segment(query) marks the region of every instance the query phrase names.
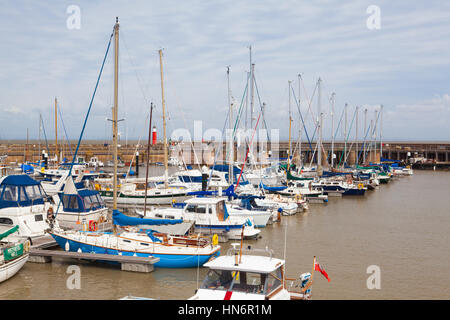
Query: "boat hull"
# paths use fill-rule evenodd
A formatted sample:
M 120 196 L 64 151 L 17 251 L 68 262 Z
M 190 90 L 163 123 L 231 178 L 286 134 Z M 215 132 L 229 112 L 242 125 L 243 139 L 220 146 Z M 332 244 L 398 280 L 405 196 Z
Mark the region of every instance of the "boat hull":
M 29 253 L 25 253 L 27 254 L 24 254 L 20 257 L 13 260 L 1 266 L 0 267 L 0 282 L 6 281 L 8 279 L 14 276 L 23 266 L 27 261 L 29 257 Z
M 135 252 L 125 250 L 121 250 L 88 244 L 61 236 L 53 233 L 50 233 L 61 248 L 66 249 L 68 244 L 69 251 L 73 252 L 77 252 L 80 250 L 83 252 L 87 252 L 101 254 L 106 254 L 127 256 L 150 257 L 156 257 L 161 259 L 153 265 L 156 267 L 165 268 L 195 268 L 202 265 L 220 254 L 220 251 L 216 250 L 210 254 L 202 255 L 171 254 Z
M 186 194 L 188 193 L 183 193 L 179 194 L 175 194 L 155 195 L 147 195 L 147 205 L 156 205 L 171 204 L 174 202 L 181 202 L 191 197 Z M 120 194 L 117 198 L 117 204 L 144 204 L 145 200 L 145 196 L 134 196 L 130 195 Z M 104 200 L 113 200 L 113 195 L 112 191 L 98 191 Z

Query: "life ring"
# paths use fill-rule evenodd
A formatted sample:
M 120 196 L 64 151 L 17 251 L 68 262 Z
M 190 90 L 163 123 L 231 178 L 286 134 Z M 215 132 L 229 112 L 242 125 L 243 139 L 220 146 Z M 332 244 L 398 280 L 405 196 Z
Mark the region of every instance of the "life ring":
M 25 252 L 29 252 L 30 246 L 30 241 L 28 240 L 27 239 L 23 245 L 24 250 Z
M 91 220 L 89 222 L 89 231 L 96 231 L 98 230 L 98 226 L 97 221 Z
M 95 190 L 99 191 L 101 189 L 100 184 L 95 184 Z
M 358 184 L 358 189 L 361 189 L 365 186 L 361 183 Z
M 296 202 L 300 202 L 302 198 L 301 195 L 302 194 L 296 194 L 295 196 L 295 200 Z
M 50 222 L 51 221 L 54 219 L 53 212 L 54 214 L 53 207 L 50 207 L 47 211 L 47 218 Z
M 217 234 L 214 234 L 212 238 L 212 243 L 214 246 L 218 245 L 219 239 Z

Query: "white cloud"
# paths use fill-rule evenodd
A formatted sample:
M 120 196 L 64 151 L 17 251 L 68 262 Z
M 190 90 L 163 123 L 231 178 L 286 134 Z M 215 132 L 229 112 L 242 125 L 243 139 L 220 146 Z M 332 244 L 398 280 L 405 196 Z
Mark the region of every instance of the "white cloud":
M 49 122 L 52 118 L 52 103 L 55 96 L 61 101 L 66 127 L 77 138 L 86 112 L 116 15 L 120 20 L 120 57 L 119 112 L 127 119 L 128 133 L 138 135 L 143 124 L 150 100 L 157 104 L 155 121 L 161 126 L 159 63 L 157 50 L 164 47 L 164 68 L 166 99 L 171 128 L 191 126 L 193 120 L 202 119 L 211 127 L 222 128 L 226 110 L 226 66 L 231 65 L 231 86 L 234 97 L 240 102 L 248 69 L 248 44 L 252 45 L 258 85 L 262 100 L 267 103 L 268 127 L 281 129 L 281 137 L 287 136 L 286 122 L 287 106 L 287 80 L 294 80 L 299 72 L 303 73 L 307 88 L 312 90 L 319 75 L 324 81 L 324 97 L 335 91 L 337 95 L 336 114 L 340 114 L 345 101 L 352 105 L 383 105 L 395 111 L 395 121 L 385 131 L 387 135 L 422 138 L 416 128 L 421 126 L 423 117 L 418 111 L 439 108 L 430 98 L 436 93 L 448 92 L 450 64 L 447 58 L 450 54 L 450 5 L 437 1 L 416 0 L 405 4 L 379 1 L 381 12 L 381 30 L 366 29 L 367 9 L 371 1 L 344 2 L 338 1 L 301 2 L 297 1 L 177 1 L 137 1 L 131 4 L 118 1 L 100 2 L 78 1 L 81 11 L 81 30 L 66 29 L 67 7 L 74 1 L 44 2 L 17 2 L 2 5 L 0 26 L 4 32 L 2 40 L 4 50 L 0 51 L 0 105 L 16 106 L 20 110 L 40 110 Z M 88 123 L 87 137 L 106 139 L 104 118 L 109 115 L 112 102 L 112 47 L 94 103 L 93 116 Z M 450 139 L 449 131 L 437 126 L 431 131 L 437 138 Z M 21 129 L 13 128 L 3 129 L 2 137 L 20 135 Z M 38 112 L 29 112 L 27 126 L 37 126 Z M 448 107 L 434 110 L 445 119 L 449 114 Z

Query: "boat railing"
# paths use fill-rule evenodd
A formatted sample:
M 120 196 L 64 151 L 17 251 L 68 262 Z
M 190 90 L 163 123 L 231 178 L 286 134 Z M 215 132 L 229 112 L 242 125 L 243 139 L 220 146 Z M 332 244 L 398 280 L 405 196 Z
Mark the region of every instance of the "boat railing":
M 266 246 L 264 249 L 260 248 L 252 248 L 250 245 L 246 247 L 240 248 L 241 243 L 231 243 L 232 247 L 227 250 L 227 256 L 233 256 L 233 255 L 246 252 L 247 253 L 260 253 L 267 254 L 271 260 L 274 252 L 274 251 Z

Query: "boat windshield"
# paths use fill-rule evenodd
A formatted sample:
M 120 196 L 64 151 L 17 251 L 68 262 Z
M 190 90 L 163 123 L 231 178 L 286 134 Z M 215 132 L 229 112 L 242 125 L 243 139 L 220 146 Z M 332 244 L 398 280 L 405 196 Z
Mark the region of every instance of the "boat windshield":
M 268 295 L 281 287 L 282 283 L 282 278 L 281 269 L 280 268 L 269 274 L 263 273 L 222 270 L 210 270 L 207 275 L 201 287 L 202 289 L 223 290 L 255 294 L 261 294 Z
M 201 286 L 202 289 L 224 290 L 228 290 L 230 287 L 233 280 L 233 276 L 231 271 L 227 270 L 217 270 L 211 269 L 208 273 L 206 277 Z

